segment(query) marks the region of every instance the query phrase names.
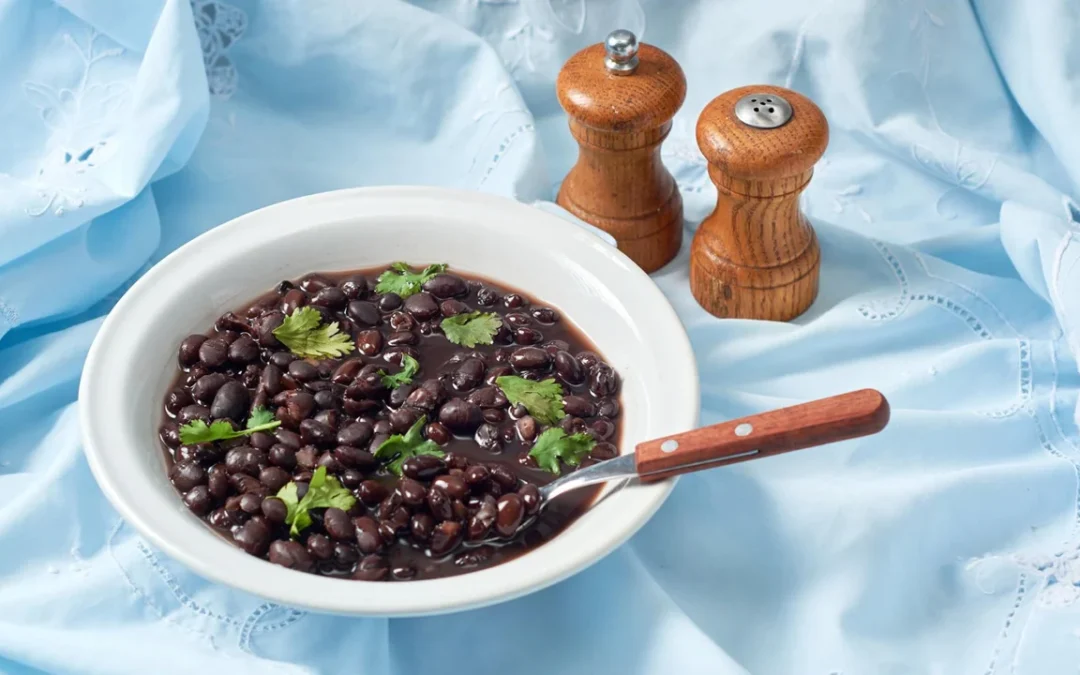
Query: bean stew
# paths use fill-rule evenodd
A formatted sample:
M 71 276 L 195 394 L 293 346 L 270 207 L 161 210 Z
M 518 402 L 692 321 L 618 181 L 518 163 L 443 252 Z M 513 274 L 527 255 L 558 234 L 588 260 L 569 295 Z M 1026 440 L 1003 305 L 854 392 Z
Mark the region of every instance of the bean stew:
M 390 267 L 342 273 L 314 273 L 278 286 L 242 308 L 222 315 L 208 332 L 188 336 L 178 346 L 178 374 L 164 400 L 160 439 L 167 456 L 168 476 L 189 510 L 248 553 L 299 571 L 366 581 L 423 579 L 450 576 L 498 564 L 551 540 L 587 507 L 600 488 L 577 490 L 556 499 L 528 524 L 540 507 L 539 487 L 570 471 L 618 455 L 620 378 L 569 320 L 521 292 L 432 265 L 422 269 L 397 263 Z

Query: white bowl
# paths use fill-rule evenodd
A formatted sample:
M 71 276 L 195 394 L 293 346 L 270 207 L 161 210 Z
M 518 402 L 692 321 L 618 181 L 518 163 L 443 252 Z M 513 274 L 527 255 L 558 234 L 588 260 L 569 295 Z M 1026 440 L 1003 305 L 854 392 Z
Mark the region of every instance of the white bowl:
M 296 572 L 249 555 L 219 536 L 187 510 L 166 477 L 165 460 L 155 437 L 163 398 L 175 371 L 177 345 L 186 335 L 208 329 L 217 317 L 273 287 L 279 281 L 312 272 L 363 268 L 401 260 L 418 263 L 447 262 L 456 270 L 483 275 L 523 290 L 552 305 L 579 326 L 622 377 L 623 436 L 620 451 L 627 454 L 641 441 L 691 429 L 697 424 L 699 393 L 696 366 L 686 333 L 671 307 L 648 276 L 617 250 L 576 225 L 518 202 L 476 193 L 427 188 L 397 187 L 338 191 L 287 201 L 243 216 L 203 234 L 162 260 L 129 290 L 106 319 L 88 355 L 79 391 L 81 422 L 89 464 L 99 485 L 120 514 L 157 547 L 203 576 L 283 604 L 333 613 L 380 616 L 422 615 L 473 608 L 517 597 L 555 583 L 596 561 L 628 539 L 657 510 L 672 489 L 673 482 L 629 486 L 605 497 L 551 542 L 504 564 L 451 578 L 393 583 L 343 580 Z

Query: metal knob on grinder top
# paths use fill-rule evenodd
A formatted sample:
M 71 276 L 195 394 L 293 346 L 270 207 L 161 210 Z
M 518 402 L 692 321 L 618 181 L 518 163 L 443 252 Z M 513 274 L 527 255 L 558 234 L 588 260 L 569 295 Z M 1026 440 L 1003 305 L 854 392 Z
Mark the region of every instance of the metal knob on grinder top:
M 797 317 L 811 305 L 818 292 L 820 252 L 814 231 L 799 207 L 799 199 L 828 143 L 828 124 L 822 112 L 811 100 L 793 91 L 769 85 L 756 85 L 730 90 L 711 101 L 700 114 L 696 131 L 698 146 L 708 162 L 708 173 L 718 192 L 716 209 L 701 223 L 691 245 L 690 282 L 692 293 L 702 307 L 715 316 L 786 321 Z
M 659 268 L 676 256 L 682 241 L 682 201 L 675 181 L 660 160 L 660 145 L 671 129 L 671 120 L 684 101 L 687 81 L 679 65 L 670 55 L 651 45 L 639 43 L 631 31 L 619 30 L 612 32 L 603 43 L 590 46 L 570 57 L 559 74 L 556 85 L 559 102 L 568 114 L 570 131 L 580 146 L 579 158 L 562 183 L 556 202 L 581 219 L 612 234 L 621 250 L 648 273 Z

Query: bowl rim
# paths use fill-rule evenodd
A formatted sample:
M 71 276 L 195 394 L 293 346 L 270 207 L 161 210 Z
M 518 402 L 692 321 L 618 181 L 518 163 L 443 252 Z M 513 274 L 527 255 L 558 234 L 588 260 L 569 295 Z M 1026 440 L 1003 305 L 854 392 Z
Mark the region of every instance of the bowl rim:
M 698 426 L 700 382 L 689 337 L 673 308 L 649 276 L 621 252 L 592 233 L 570 221 L 515 200 L 494 195 L 458 189 L 412 186 L 380 186 L 328 191 L 279 202 L 242 215 L 201 234 L 168 254 L 133 284 L 106 317 L 88 352 L 79 387 L 79 416 L 86 457 L 95 480 L 119 515 L 157 548 L 204 578 L 288 606 L 332 614 L 387 617 L 421 616 L 461 611 L 506 601 L 549 587 L 595 563 L 624 543 L 648 521 L 671 493 L 675 478 L 612 492 L 602 501 L 626 502 L 617 516 L 624 521 L 575 555 L 553 560 L 523 578 L 512 576 L 518 562 L 550 547 L 559 537 L 528 553 L 495 566 L 457 576 L 400 583 L 350 581 L 296 572 L 248 555 L 221 537 L 221 543 L 240 557 L 220 553 L 236 562 L 236 569 L 210 564 L 211 552 L 192 551 L 175 540 L 183 537 L 164 531 L 163 519 L 172 519 L 173 513 L 156 516 L 124 487 L 120 468 L 107 449 L 118 439 L 100 413 L 107 399 L 102 370 L 118 350 L 107 349 L 120 335 L 120 327 L 161 279 L 178 274 L 177 267 L 186 259 L 265 222 L 336 206 L 348 208 L 343 217 L 365 218 L 364 205 L 393 209 L 395 203 L 415 204 L 427 201 L 445 205 L 467 206 L 491 217 L 517 216 L 523 221 L 540 218 L 555 236 L 604 255 L 627 275 L 637 304 L 645 303 L 651 313 L 650 323 L 662 327 L 665 342 L 677 356 L 674 376 L 680 388 L 675 395 L 687 404 L 674 407 L 684 416 L 673 420 L 673 426 L 685 430 Z M 175 499 L 181 518 L 190 518 L 179 499 Z M 214 535 L 203 523 L 192 519 L 192 524 Z M 305 223 L 316 226 L 334 221 L 325 219 Z M 588 511 L 575 522 L 583 522 L 590 516 Z M 264 566 L 248 570 L 249 562 Z

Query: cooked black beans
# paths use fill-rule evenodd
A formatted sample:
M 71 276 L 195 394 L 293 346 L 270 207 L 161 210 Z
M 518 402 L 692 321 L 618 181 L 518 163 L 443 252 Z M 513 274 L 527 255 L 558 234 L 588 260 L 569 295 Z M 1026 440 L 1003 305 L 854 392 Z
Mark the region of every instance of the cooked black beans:
M 252 554 L 293 569 L 366 581 L 421 579 L 460 573 L 500 563 L 556 535 L 593 496 L 586 490 L 541 510 L 540 486 L 553 479 L 527 453 L 547 428 L 523 403 L 511 404 L 497 379 L 512 375 L 536 381 L 552 378 L 562 387 L 565 416 L 555 425 L 569 433 L 586 433 L 596 442 L 581 466 L 618 455 L 619 377 L 553 308 L 534 303 L 525 295 L 449 273 L 436 274 L 407 298 L 374 292 L 374 280 L 383 269 L 342 275 L 311 274 L 298 281 L 283 281 L 275 291 L 217 319 L 209 332 L 184 338 L 176 353 L 180 372 L 165 397 L 158 438 L 170 456 L 169 476 L 188 509 Z M 340 358 L 297 357 L 272 334 L 290 313 L 308 306 L 354 339 L 355 351 Z M 289 507 L 275 495 L 292 482 L 301 500 L 320 466 L 358 499 L 352 509 L 318 508 L 310 510 L 311 523 L 296 537 L 290 536 Z M 256 407 L 268 409 L 281 426 L 213 444 L 182 445 L 179 428 L 194 421 L 224 420 L 235 430 L 243 430 Z M 441 320 L 472 311 L 495 312 L 502 320 L 491 345 L 459 348 L 444 338 Z M 446 452 L 443 456 L 424 454 L 405 459 L 399 476 L 387 471 L 387 458 L 375 455 L 392 434 L 404 435 L 422 418 L 421 436 Z M 391 387 L 383 378 L 403 371 L 405 354 L 417 359 L 421 370 L 410 382 Z

